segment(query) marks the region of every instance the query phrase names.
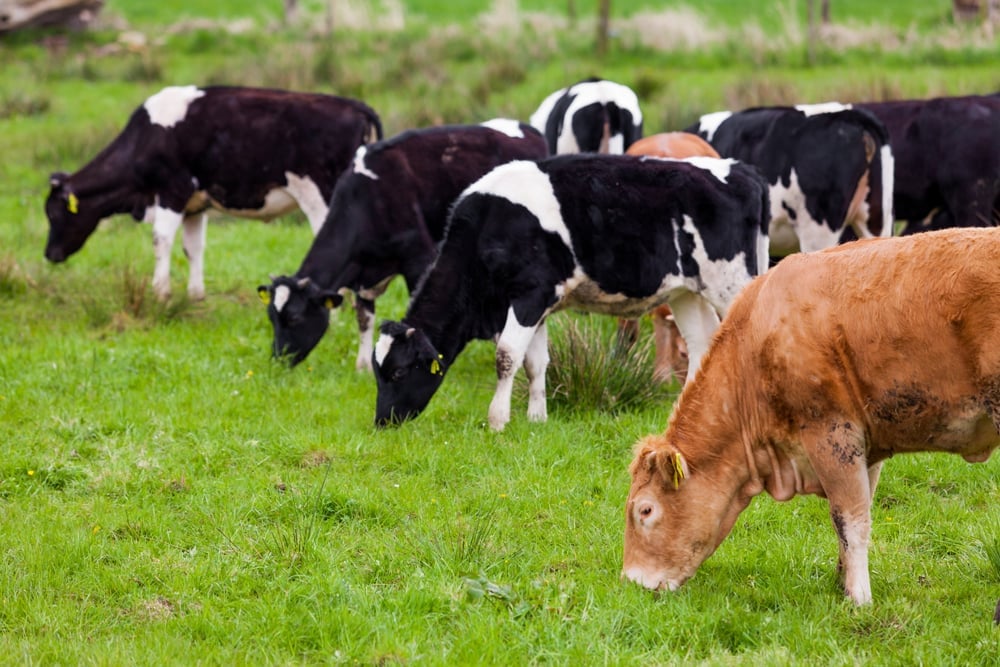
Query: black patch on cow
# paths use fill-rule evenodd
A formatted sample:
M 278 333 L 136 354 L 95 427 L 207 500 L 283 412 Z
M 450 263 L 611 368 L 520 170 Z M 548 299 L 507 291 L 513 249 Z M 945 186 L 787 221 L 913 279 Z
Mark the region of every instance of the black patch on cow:
M 831 518 L 840 543 L 843 549 L 847 549 L 848 545 L 848 541 L 846 535 L 846 531 L 845 522 L 842 513 L 837 509 L 831 509 Z
M 853 466 L 856 461 L 864 456 L 864 450 L 859 439 L 860 435 L 850 422 L 835 421 L 829 425 L 827 436 L 827 443 L 834 458 L 841 466 Z
M 498 378 L 505 378 L 510 376 L 514 369 L 514 363 L 512 357 L 506 350 L 498 349 L 496 355 L 496 372 Z
M 896 164 L 893 201 L 896 219 L 908 221 L 902 233 L 909 234 L 957 226 L 1000 225 L 1000 97 L 992 95 L 892 101 L 855 105 L 874 114 L 887 127 Z
M 924 388 L 918 385 L 904 386 L 897 383 L 880 395 L 873 403 L 870 408 L 871 415 L 879 420 L 892 424 L 898 424 L 912 422 L 921 416 L 933 402 L 932 398 Z

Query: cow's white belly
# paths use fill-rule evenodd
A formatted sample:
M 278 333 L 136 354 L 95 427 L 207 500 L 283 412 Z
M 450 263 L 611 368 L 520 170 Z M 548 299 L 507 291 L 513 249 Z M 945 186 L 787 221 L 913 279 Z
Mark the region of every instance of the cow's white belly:
M 698 291 L 695 282 L 675 275 L 667 275 L 655 293 L 644 297 L 630 297 L 621 293 L 607 293 L 593 280 L 578 270 L 574 276 L 557 288 L 557 296 L 560 300 L 552 310 L 573 309 L 628 318 L 637 318 L 668 301 L 673 294 L 688 291 Z
M 203 192 L 196 194 L 192 201 L 193 203 L 196 197 L 202 196 L 201 204 L 207 203 L 212 209 L 237 217 L 262 220 L 271 220 L 296 210 L 298 205 L 295 199 L 283 188 L 276 188 L 267 193 L 263 206 L 257 209 L 246 209 L 228 208 L 213 199 Z

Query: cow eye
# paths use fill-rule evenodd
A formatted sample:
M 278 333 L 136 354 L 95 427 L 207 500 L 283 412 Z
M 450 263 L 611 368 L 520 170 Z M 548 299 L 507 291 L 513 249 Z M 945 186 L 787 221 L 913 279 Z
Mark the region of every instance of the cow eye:
M 400 367 L 393 370 L 390 377 L 392 382 L 398 382 L 405 378 L 408 372 L 408 369 L 404 367 Z

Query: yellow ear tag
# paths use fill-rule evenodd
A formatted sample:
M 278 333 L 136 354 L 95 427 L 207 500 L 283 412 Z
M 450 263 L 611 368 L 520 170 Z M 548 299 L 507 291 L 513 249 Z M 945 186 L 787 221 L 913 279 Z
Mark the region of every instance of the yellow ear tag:
M 437 359 L 433 359 L 430 365 L 430 373 L 436 375 L 443 375 L 439 361 Z
M 79 201 L 76 195 L 71 192 L 68 196 L 67 204 L 67 208 L 69 212 L 73 214 L 77 214 L 78 212 Z
M 328 297 L 325 301 L 324 303 L 325 307 L 329 310 L 331 310 L 334 308 L 334 304 L 333 299 Z
M 685 478 L 683 467 L 682 457 L 679 452 L 675 452 L 672 458 L 673 478 L 673 483 L 675 490 L 679 489 L 680 482 Z
M 260 299 L 264 305 L 270 305 L 270 295 L 269 290 L 265 289 L 259 289 L 258 294 Z

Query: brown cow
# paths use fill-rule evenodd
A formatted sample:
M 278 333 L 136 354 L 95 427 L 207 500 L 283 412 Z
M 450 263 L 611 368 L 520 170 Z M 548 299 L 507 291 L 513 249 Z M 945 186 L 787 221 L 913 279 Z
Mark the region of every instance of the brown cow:
M 682 385 L 687 375 L 688 365 L 688 353 L 686 344 L 678 329 L 668 305 L 662 305 L 651 311 L 650 316 L 653 323 L 655 352 L 654 379 L 668 383 L 674 376 Z M 689 132 L 667 132 L 652 135 L 639 139 L 627 149 L 626 155 L 649 156 L 679 159 L 701 156 L 720 158 L 714 148 L 699 136 Z M 638 336 L 638 321 L 621 319 L 619 323 L 619 340 L 635 341 Z
M 792 255 L 744 288 L 717 332 L 696 376 L 685 386 L 664 435 L 650 436 L 638 443 L 631 467 L 632 483 L 627 502 L 623 576 L 652 589 L 677 589 L 713 553 L 753 497 L 765 490 L 779 501 L 810 492 L 827 498 L 838 541 L 846 594 L 858 604 L 871 602 L 867 552 L 871 525 L 870 507 L 882 460 L 900 452 L 939 451 L 957 453 L 970 462 L 984 462 L 1000 442 L 1000 274 L 1000 229 L 953 229 L 893 239 L 860 241 L 817 253 Z

